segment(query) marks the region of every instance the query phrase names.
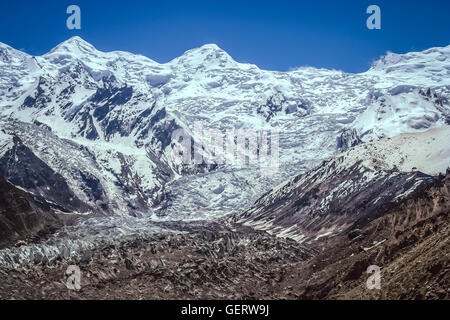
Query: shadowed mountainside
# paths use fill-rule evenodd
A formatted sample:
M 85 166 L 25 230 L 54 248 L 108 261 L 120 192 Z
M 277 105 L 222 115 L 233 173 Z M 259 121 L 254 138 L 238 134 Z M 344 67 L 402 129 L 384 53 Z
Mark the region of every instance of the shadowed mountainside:
M 41 198 L 34 196 L 15 187 L 0 176 L 0 247 L 16 242 L 23 239 L 46 234 L 61 226 L 62 224 L 56 214 L 53 214 L 51 205 Z

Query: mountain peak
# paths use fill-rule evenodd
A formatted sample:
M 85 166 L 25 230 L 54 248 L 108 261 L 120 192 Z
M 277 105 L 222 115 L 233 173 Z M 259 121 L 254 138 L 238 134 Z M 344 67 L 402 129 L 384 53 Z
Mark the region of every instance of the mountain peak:
M 86 41 L 80 37 L 78 36 L 74 36 L 65 41 L 64 42 L 68 43 L 79 44 L 93 46 L 91 45 Z
M 181 56 L 175 59 L 176 62 L 181 63 L 185 65 L 196 66 L 201 65 L 205 66 L 209 65 L 213 66 L 217 65 L 224 66 L 231 65 L 236 63 L 230 55 L 225 51 L 215 44 L 211 43 L 212 44 L 206 44 L 198 48 L 194 48 L 187 51 Z
M 212 44 L 207 44 L 203 45 L 200 47 L 191 49 L 186 51 L 183 55 L 183 56 L 192 55 L 203 55 L 203 56 L 214 53 L 223 53 L 227 55 L 228 55 L 225 51 L 218 46 L 218 45 L 211 43 Z
M 421 67 L 425 61 L 434 61 L 434 63 L 444 62 L 450 60 L 450 45 L 445 47 L 435 47 L 427 49 L 423 51 L 409 52 L 400 54 L 389 51 L 383 56 L 372 64 L 371 70 L 384 70 L 392 67 L 393 66 L 405 65 Z
M 213 43 L 209 43 L 209 44 L 202 45 L 199 49 L 204 50 L 208 49 L 209 50 L 219 50 L 223 51 L 218 45 Z
M 51 50 L 50 53 L 61 52 L 73 54 L 82 54 L 91 53 L 97 51 L 95 47 L 89 43 L 78 36 L 75 36 L 61 43 Z

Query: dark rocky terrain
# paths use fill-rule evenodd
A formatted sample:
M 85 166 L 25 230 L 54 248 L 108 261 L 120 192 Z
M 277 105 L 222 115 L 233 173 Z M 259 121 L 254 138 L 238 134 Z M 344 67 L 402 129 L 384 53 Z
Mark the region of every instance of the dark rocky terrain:
M 179 234 L 158 234 L 149 240 L 137 239 L 115 246 L 107 246 L 85 251 L 73 258 L 58 257 L 52 260 L 42 259 L 16 270 L 0 269 L 0 298 L 5 299 L 261 299 L 449 299 L 450 272 L 449 255 L 450 171 L 400 202 L 379 213 L 379 217 L 339 235 L 318 241 L 312 245 L 304 246 L 293 240 L 277 238 L 267 233 L 238 225 L 204 224 L 180 223 L 172 227 L 184 232 Z M 82 274 L 81 291 L 71 291 L 66 288 L 66 268 L 72 264 L 80 266 Z M 381 290 L 367 290 L 366 285 L 367 275 L 366 270 L 369 265 L 378 265 L 382 271 Z
M 262 292 L 267 292 L 283 279 L 283 266 L 310 259 L 316 252 L 299 245 L 294 240 L 278 239 L 265 233 L 248 230 L 230 230 L 216 225 L 201 231 L 192 231 L 186 234 L 163 234 L 155 235 L 152 240 L 143 241 L 139 239 L 116 246 L 101 247 L 83 252 L 74 259 L 65 259 L 61 257 L 51 260 L 35 260 L 34 264 L 15 270 L 0 269 L 0 298 L 5 299 L 258 299 Z M 80 266 L 82 274 L 81 291 L 71 291 L 66 288 L 66 269 L 73 264 Z
M 18 136 L 14 135 L 12 138 L 13 142 L 13 146 L 0 158 L 0 176 L 7 180 L 12 184 L 19 187 L 48 201 L 63 207 L 65 211 L 88 210 L 89 206 L 80 201 L 70 188 L 64 178 L 53 170 L 44 162 L 34 154 L 32 150 L 26 146 Z
M 28 238 L 39 237 L 52 232 L 63 224 L 57 215 L 52 212 L 53 208 L 50 204 L 40 197 L 32 195 L 17 188 L 0 176 L 0 249 L 6 246 Z
M 246 222 L 250 225 L 260 221 L 267 221 L 277 231 L 295 226 L 296 232 L 303 235 L 305 240 L 314 240 L 324 230 L 331 230 L 335 232 L 340 232 L 365 223 L 378 217 L 380 213 L 400 195 L 406 193 L 412 188 L 419 188 L 430 183 L 434 178 L 420 172 L 414 172 L 408 173 L 391 170 L 387 171 L 380 170 L 373 173 L 374 177 L 369 179 L 365 177 L 372 171 L 359 162 L 349 167 L 339 168 L 339 164 L 345 160 L 340 157 L 330 161 L 303 175 L 298 176 L 274 192 L 262 196 L 252 208 L 238 216 L 237 221 Z
M 450 230 L 449 225 L 450 203 L 450 170 L 446 174 L 437 181 L 413 194 L 399 204 L 392 206 L 381 213 L 379 218 L 362 225 L 360 230 L 355 228 L 341 235 L 322 241 L 314 246 L 320 253 L 308 262 L 290 266 L 287 271 L 295 281 L 288 295 L 301 299 L 448 299 L 450 291 Z M 378 265 L 381 269 L 381 290 L 367 290 L 366 281 L 369 276 L 366 272 L 369 265 Z M 276 297 L 283 297 L 283 293 Z

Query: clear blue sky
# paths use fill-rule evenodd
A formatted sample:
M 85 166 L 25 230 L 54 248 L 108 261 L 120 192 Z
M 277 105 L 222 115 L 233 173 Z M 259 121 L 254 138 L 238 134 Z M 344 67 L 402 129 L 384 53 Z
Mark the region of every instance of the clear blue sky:
M 74 35 L 80 36 L 102 51 L 122 50 L 145 55 L 159 62 L 167 62 L 189 49 L 208 43 L 216 43 L 234 57 L 237 61 L 253 63 L 264 69 L 285 71 L 291 68 L 307 65 L 312 66 L 339 69 L 349 72 L 360 72 L 368 69 L 372 61 L 389 51 L 401 53 L 421 50 L 435 46 L 445 46 L 450 44 L 450 0 L 409 1 L 405 0 L 353 0 L 301 1 L 235 0 L 183 1 L 152 0 L 142 1 L 66 0 L 48 1 L 2 0 L 0 4 L 0 41 L 34 55 L 41 55 L 59 43 Z M 82 12 L 82 28 L 79 32 L 66 29 L 66 7 L 71 4 L 80 5 Z M 381 6 L 382 30 L 367 30 L 366 25 L 366 9 L 371 3 Z

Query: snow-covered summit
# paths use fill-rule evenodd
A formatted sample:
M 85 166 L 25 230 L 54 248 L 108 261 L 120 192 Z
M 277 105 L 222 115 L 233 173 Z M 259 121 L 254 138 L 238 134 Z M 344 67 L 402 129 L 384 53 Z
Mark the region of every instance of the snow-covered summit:
M 79 55 L 81 56 L 87 54 L 94 54 L 97 50 L 95 47 L 78 36 L 74 36 L 58 45 L 49 52 L 49 54 L 53 54 L 58 53 L 62 54 L 63 53 L 76 56 Z
M 411 132 L 420 132 L 432 128 L 441 127 L 450 124 L 450 110 L 447 99 L 440 98 L 430 89 L 426 90 L 409 88 L 403 92 L 395 93 L 381 97 L 372 104 L 352 123 L 351 127 L 355 129 L 360 139 L 364 141 L 375 140 L 386 137 L 393 137 L 402 133 Z
M 448 85 L 448 79 L 450 79 L 450 45 L 445 47 L 437 47 L 428 49 L 421 52 L 412 52 L 404 54 L 398 54 L 389 52 L 383 57 L 376 61 L 367 73 L 369 75 L 378 76 L 385 82 L 380 87 L 392 85 L 393 81 L 402 81 L 404 85 L 417 85 L 422 82 L 422 86 L 429 86 Z
M 220 48 L 215 44 L 206 44 L 199 48 L 195 48 L 187 51 L 181 56 L 169 62 L 172 67 L 179 66 L 186 68 L 198 68 L 202 67 L 207 68 L 224 68 L 237 67 L 237 64 L 229 54 Z
M 383 70 L 387 73 L 394 71 L 399 68 L 403 67 L 420 68 L 424 68 L 423 63 L 428 63 L 433 62 L 437 64 L 450 61 L 450 45 L 445 47 L 438 47 L 432 48 L 419 52 L 412 52 L 404 54 L 400 54 L 389 52 L 378 60 L 372 65 L 371 69 L 376 70 Z

